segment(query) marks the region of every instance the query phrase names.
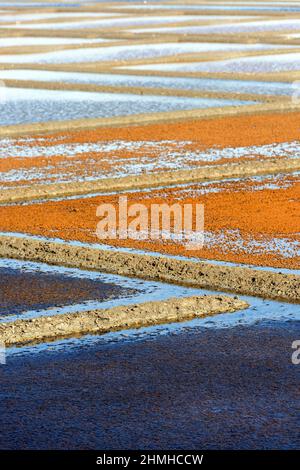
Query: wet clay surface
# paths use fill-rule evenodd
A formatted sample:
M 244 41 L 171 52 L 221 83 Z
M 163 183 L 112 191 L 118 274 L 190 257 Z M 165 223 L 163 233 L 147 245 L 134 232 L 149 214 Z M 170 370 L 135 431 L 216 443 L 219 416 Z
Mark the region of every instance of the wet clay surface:
M 97 280 L 85 279 L 80 279 L 61 274 L 53 274 L 26 272 L 20 270 L 1 267 L 0 270 L 0 294 L 1 302 L 0 315 L 17 314 L 30 310 L 43 309 L 50 307 L 76 304 L 91 300 L 103 301 L 115 297 L 119 297 L 136 293 L 133 289 L 129 289 Z
M 36 354 L 8 357 L 7 365 L 0 368 L 1 383 L 0 406 L 3 429 L 0 436 L 0 448 L 6 449 L 173 449 L 299 449 L 297 402 L 299 398 L 299 369 L 291 361 L 291 343 L 300 336 L 299 322 L 273 323 L 217 330 L 195 329 L 130 343 L 82 345 L 73 351 L 68 348 L 57 351 L 49 349 Z

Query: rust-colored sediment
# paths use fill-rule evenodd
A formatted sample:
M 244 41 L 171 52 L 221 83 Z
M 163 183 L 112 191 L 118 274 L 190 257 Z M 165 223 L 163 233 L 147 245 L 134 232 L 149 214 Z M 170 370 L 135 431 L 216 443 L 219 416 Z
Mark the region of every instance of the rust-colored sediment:
M 150 152 L 146 143 L 139 151 L 119 150 L 108 153 L 98 152 L 87 152 L 83 154 L 63 156 L 35 157 L 9 157 L 0 159 L 0 175 L 6 176 L 9 172 L 18 171 L 23 173 L 21 178 L 1 181 L 1 187 L 16 190 L 21 187 L 26 189 L 34 185 L 50 185 L 58 184 L 58 178 L 69 184 L 74 181 L 82 187 L 80 181 L 91 179 L 96 180 L 96 185 L 98 177 L 104 178 L 125 177 L 134 175 L 134 167 L 140 170 L 142 176 L 152 173 L 161 178 L 168 170 L 168 166 L 163 164 L 162 156 L 158 150 Z M 195 170 L 204 166 L 211 167 L 228 164 L 253 162 L 253 154 L 243 156 L 239 155 L 208 161 L 202 160 L 198 157 L 190 158 L 186 165 Z M 185 146 L 184 152 L 205 152 L 206 148 L 196 143 L 190 143 Z M 257 160 L 268 162 L 272 157 L 257 154 Z M 182 143 L 177 141 L 170 146 L 180 156 L 180 150 L 177 145 Z M 285 157 L 276 157 L 279 160 Z M 141 159 L 145 154 L 147 158 Z M 173 165 L 177 163 L 174 158 Z
M 132 247 L 166 253 L 266 266 L 293 268 L 299 268 L 299 256 L 287 257 L 276 251 L 262 248 L 258 251 L 241 249 L 234 242 L 241 238 L 245 240 L 259 240 L 264 244 L 275 238 L 287 239 L 292 243 L 299 243 L 300 221 L 300 182 L 297 176 L 289 175 L 281 177 L 276 190 L 263 180 L 259 182 L 241 180 L 215 183 L 211 184 L 208 191 L 206 186 L 200 184 L 178 188 L 174 187 L 152 191 L 127 193 L 128 205 L 141 202 L 147 207 L 149 215 L 152 204 L 172 203 L 191 204 L 194 208 L 196 203 L 204 203 L 205 213 L 205 231 L 218 238 L 222 233 L 231 231 L 231 247 L 221 243 L 195 250 L 187 250 L 185 245 L 169 241 L 164 243 L 160 240 L 104 240 L 104 242 L 117 246 Z M 119 196 L 118 194 L 48 202 L 17 206 L 0 206 L 0 230 L 4 232 L 18 232 L 68 240 L 75 240 L 94 243 L 99 242 L 95 232 L 99 219 L 96 215 L 97 206 L 107 202 L 118 208 Z
M 49 139 L 55 138 L 58 142 L 63 139 L 63 143 L 81 143 L 123 139 L 135 141 L 140 140 L 189 140 L 200 143 L 207 147 L 219 146 L 223 148 L 229 146 L 249 146 L 288 141 L 299 140 L 300 112 L 279 113 L 267 113 L 252 115 L 228 116 L 208 119 L 184 120 L 173 123 L 163 123 L 129 127 L 103 128 L 89 130 L 85 129 L 74 132 L 53 133 L 49 135 Z M 35 136 L 45 138 L 45 135 Z M 51 139 L 47 144 L 51 146 Z
M 228 178 L 241 177 L 281 173 L 288 173 L 300 170 L 300 159 L 280 158 L 269 158 L 265 160 L 259 160 L 239 161 L 235 163 L 230 163 L 200 167 L 187 170 L 183 170 L 151 172 L 135 176 L 126 176 L 118 178 L 103 178 L 92 181 L 75 182 L 44 184 L 34 184 L 36 181 L 27 182 L 28 187 L 12 187 L 0 190 L 0 203 L 7 203 L 33 200 L 38 199 L 47 199 L 65 196 L 80 195 L 98 193 L 106 193 L 123 190 L 150 188 L 179 184 L 215 180 L 219 180 Z
M 203 151 L 209 148 L 244 147 L 293 141 L 299 139 L 300 113 L 292 111 L 290 114 L 284 113 L 230 117 L 181 121 L 174 123 L 164 123 L 131 127 L 122 127 L 114 128 L 110 127 L 91 130 L 80 130 L 50 134 L 46 136 L 35 136 L 29 135 L 30 139 L 17 139 L 12 142 L 20 148 L 24 146 L 28 148 L 40 145 L 44 147 L 51 147 L 55 145 L 88 144 L 115 141 L 144 142 L 147 147 L 147 142 L 174 141 L 175 151 L 177 142 L 189 142 L 185 149 L 192 152 Z M 138 158 L 141 153 L 116 149 L 110 153 L 93 152 L 65 157 L 58 155 L 47 157 L 22 158 L 18 156 L 0 159 L 0 172 L 23 169 L 27 171 L 35 169 L 37 173 L 36 177 L 32 173 L 32 182 L 36 185 L 40 183 L 56 183 L 55 174 L 61 168 L 65 179 L 75 179 L 81 176 L 90 177 L 98 173 L 112 177 L 114 172 L 121 171 L 125 161 Z M 144 155 L 157 161 L 157 165 L 154 171 L 160 174 L 164 172 L 160 164 L 160 155 L 146 147 Z M 212 165 L 248 161 L 245 157 L 234 158 L 214 162 L 205 162 L 205 166 Z M 19 186 L 30 186 L 28 181 L 21 179 L 17 181 L 2 183 L 3 186 L 15 188 Z M 200 159 L 191 163 L 196 167 L 204 164 Z M 263 156 L 256 156 L 262 161 Z
M 299 219 L 299 180 L 292 175 L 281 178 L 278 189 L 266 186 L 254 191 L 252 183 L 215 183 L 216 191 L 194 196 L 195 187 L 185 188 L 185 192 L 172 188 L 144 193 L 140 192 L 127 194 L 130 203 L 143 201 L 149 209 L 151 203 L 167 202 L 171 204 L 179 199 L 183 203 L 202 202 L 205 206 L 205 230 L 218 238 L 225 232 L 231 231 L 231 244 L 214 244 L 195 251 L 186 250 L 185 246 L 177 243 L 127 240 L 105 240 L 109 245 L 133 247 L 166 253 L 274 267 L 299 268 L 299 255 L 287 256 L 275 247 L 273 251 L 267 248 L 277 238 L 292 244 L 299 243 L 300 224 Z M 264 145 L 299 140 L 300 113 L 293 112 L 289 114 L 281 113 L 196 120 L 122 128 L 103 128 L 42 136 L 42 146 L 119 140 L 136 141 L 192 141 L 193 149 Z M 269 173 L 286 172 L 299 169 L 298 159 L 286 159 L 277 157 L 272 159 L 247 161 L 192 169 L 107 179 L 91 182 L 43 185 L 34 185 L 26 189 L 20 188 L 1 191 L 0 196 L 2 202 L 20 201 L 28 199 L 124 190 L 137 189 L 155 186 L 224 178 L 232 176 L 245 176 Z M 7 232 L 19 232 L 87 242 L 98 242 L 95 233 L 97 224 L 96 209 L 102 202 L 117 203 L 117 195 L 104 196 L 18 206 L 0 206 L 0 230 Z M 19 160 L 28 168 L 37 161 L 39 166 L 47 165 L 48 160 L 38 157 Z M 260 250 L 249 249 L 251 240 L 261 243 Z M 14 165 L 17 159 L 9 159 L 4 165 Z M 240 240 L 248 242 L 248 247 L 240 247 Z M 38 136 L 34 137 L 29 145 L 35 146 Z M 59 162 L 63 165 L 63 158 L 56 156 Z M 84 169 L 79 168 L 77 175 Z
M 44 341 L 53 338 L 76 336 L 92 333 L 97 334 L 112 331 L 143 327 L 165 323 L 188 321 L 194 318 L 232 312 L 248 307 L 247 303 L 237 298 L 228 297 L 223 296 L 203 296 L 177 299 L 173 298 L 163 301 L 150 302 L 117 307 L 109 309 L 102 309 L 76 313 L 58 315 L 50 317 L 41 317 L 29 320 L 20 320 L 0 324 L 0 342 L 8 346 L 13 344 Z
M 219 290 L 261 297 L 300 303 L 300 277 L 295 274 L 286 274 L 269 271 L 248 268 L 189 261 L 165 257 L 156 257 L 145 255 L 93 248 L 32 239 L 0 235 L 0 256 L 6 258 L 14 258 L 57 265 L 63 265 L 85 269 L 89 269 L 121 275 L 203 288 L 214 290 Z

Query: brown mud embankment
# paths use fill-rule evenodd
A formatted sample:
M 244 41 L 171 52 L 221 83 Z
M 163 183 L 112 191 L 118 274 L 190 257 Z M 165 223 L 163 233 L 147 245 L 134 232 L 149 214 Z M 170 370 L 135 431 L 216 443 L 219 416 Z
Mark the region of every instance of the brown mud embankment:
M 65 314 L 48 317 L 43 317 L 27 320 L 20 320 L 0 324 L 0 342 L 6 345 L 10 345 L 31 342 L 36 342 L 56 338 L 93 333 L 97 334 L 126 329 L 142 327 L 166 323 L 185 321 L 195 318 L 236 311 L 248 307 L 247 303 L 237 298 L 222 296 L 202 296 L 177 299 L 173 298 L 163 301 L 150 302 L 117 307 L 109 309 L 100 309 L 70 314 Z
M 0 257 L 20 259 L 79 268 L 95 270 L 121 275 L 184 285 L 213 290 L 218 290 L 291 302 L 300 303 L 300 276 L 296 274 L 287 274 L 266 270 L 260 270 L 247 267 L 242 267 L 191 261 L 160 256 L 156 257 L 149 255 L 97 249 L 92 247 L 71 245 L 42 240 L 0 235 Z

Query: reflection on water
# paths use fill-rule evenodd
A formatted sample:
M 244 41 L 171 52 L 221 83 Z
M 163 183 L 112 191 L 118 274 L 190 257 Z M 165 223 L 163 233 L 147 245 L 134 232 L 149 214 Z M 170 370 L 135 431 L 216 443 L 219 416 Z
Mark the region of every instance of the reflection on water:
M 1 276 L 0 287 L 1 296 L 4 300 L 1 311 L 0 322 L 13 321 L 20 318 L 24 319 L 90 310 L 100 308 L 110 308 L 120 305 L 167 299 L 171 297 L 184 297 L 196 295 L 202 292 L 198 289 L 174 285 L 170 285 L 159 282 L 129 278 L 122 276 L 59 266 L 51 266 L 44 263 L 39 263 L 6 259 L 0 259 L 0 272 Z

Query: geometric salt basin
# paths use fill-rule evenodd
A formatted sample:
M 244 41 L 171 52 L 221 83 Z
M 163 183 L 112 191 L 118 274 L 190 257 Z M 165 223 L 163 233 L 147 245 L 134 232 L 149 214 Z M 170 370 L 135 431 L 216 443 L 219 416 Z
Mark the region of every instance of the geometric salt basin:
M 243 58 L 206 62 L 176 63 L 141 65 L 128 67 L 128 69 L 137 70 L 144 70 L 181 72 L 207 72 L 212 73 L 216 72 L 237 73 L 266 73 L 292 71 L 300 70 L 300 53 L 290 53 L 288 54 L 276 54 L 267 56 L 241 57 Z
M 263 82 L 251 80 L 236 80 L 224 79 L 202 78 L 168 77 L 116 74 L 73 72 L 68 72 L 37 70 L 14 69 L 12 70 L 0 70 L 0 80 L 12 79 L 17 80 L 31 80 L 45 82 L 57 82 L 68 83 L 91 84 L 102 86 L 140 87 L 159 88 L 165 88 L 215 92 L 242 93 L 252 93 L 264 95 L 286 95 L 291 96 L 295 91 L 295 84 L 286 82 Z
M 143 96 L 131 94 L 77 92 L 65 91 L 12 88 L 4 88 L 2 99 L 0 103 L 0 125 L 10 125 L 34 122 L 90 118 L 100 118 L 117 116 L 182 110 L 201 109 L 228 106 L 237 106 L 256 103 L 249 101 L 179 97 L 165 96 Z
M 274 49 L 274 45 L 256 44 L 239 44 L 213 43 L 181 42 L 183 43 L 169 42 L 171 43 L 149 44 L 135 44 L 96 48 L 70 49 L 44 53 L 20 54 L 12 54 L 0 55 L 0 63 L 50 63 L 67 63 L 109 61 L 118 61 L 131 60 L 156 57 L 171 56 L 178 54 L 201 53 L 219 51 L 256 51 Z

